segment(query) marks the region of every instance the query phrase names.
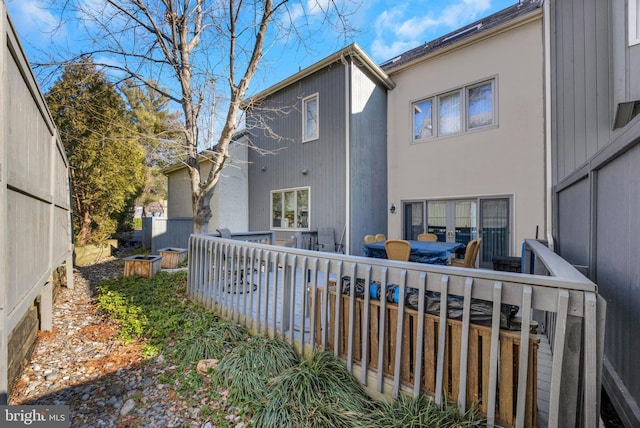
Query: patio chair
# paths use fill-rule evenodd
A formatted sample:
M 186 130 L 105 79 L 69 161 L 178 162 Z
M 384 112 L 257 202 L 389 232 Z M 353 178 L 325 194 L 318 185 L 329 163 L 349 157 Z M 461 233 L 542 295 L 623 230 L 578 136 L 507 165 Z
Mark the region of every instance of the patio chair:
M 375 236 L 373 235 L 365 235 L 364 238 L 364 243 L 366 244 L 371 243 L 375 243 L 376 241 Z
M 336 244 L 334 234 L 334 228 L 330 227 L 323 228 L 318 228 L 317 236 L 318 248 L 319 251 L 330 252 L 342 252 L 342 244 Z
M 221 238 L 230 239 L 231 239 L 231 233 L 229 229 L 227 228 L 221 228 L 216 230 L 219 232 Z
M 438 238 L 436 234 L 428 233 L 422 233 L 417 236 L 417 240 L 420 241 L 433 242 L 437 242 Z
M 387 240 L 385 235 L 383 234 L 376 234 L 375 237 L 376 242 L 383 242 Z
M 408 261 L 411 249 L 411 246 L 409 242 L 404 240 L 387 240 L 385 243 L 385 250 L 387 255 L 387 259 L 394 260 L 404 261 Z
M 477 258 L 479 251 L 479 246 L 482 239 L 479 238 L 468 242 L 465 252 L 465 256 L 463 259 L 459 259 L 455 258 L 451 259 L 451 266 L 470 268 L 475 268 Z

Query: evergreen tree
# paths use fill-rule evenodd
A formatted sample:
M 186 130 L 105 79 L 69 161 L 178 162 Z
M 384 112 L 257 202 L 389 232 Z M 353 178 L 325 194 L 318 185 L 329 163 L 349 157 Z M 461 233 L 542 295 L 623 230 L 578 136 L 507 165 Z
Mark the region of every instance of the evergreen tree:
M 180 160 L 183 155 L 184 135 L 180 121 L 179 114 L 168 109 L 168 99 L 160 95 L 158 91 L 151 89 L 147 86 L 138 86 L 128 79 L 122 86 L 122 90 L 129 106 L 129 110 L 133 121 L 137 126 L 138 139 L 145 151 L 146 165 L 145 183 L 141 194 L 136 200 L 136 206 L 143 206 L 143 216 L 146 216 L 150 206 L 167 199 L 167 180 L 160 170 L 164 167 Z
M 70 163 L 73 192 L 74 223 L 76 243 L 81 245 L 106 239 L 116 230 L 118 217 L 139 193 L 144 183 L 144 151 L 136 139 L 135 125 L 130 121 L 125 102 L 106 77 L 91 61 L 86 59 L 66 65 L 62 74 L 46 95 L 46 100 L 58 129 Z

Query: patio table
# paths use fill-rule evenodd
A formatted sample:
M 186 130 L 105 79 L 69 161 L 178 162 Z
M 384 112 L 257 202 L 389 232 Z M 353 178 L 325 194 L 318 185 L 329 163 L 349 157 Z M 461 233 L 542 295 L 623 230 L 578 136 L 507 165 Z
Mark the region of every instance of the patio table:
M 447 264 L 451 254 L 457 250 L 465 247 L 463 243 L 449 242 L 430 242 L 409 240 L 411 247 L 409 261 L 413 262 L 435 264 Z M 364 252 L 367 257 L 382 258 L 387 258 L 383 241 L 374 243 L 364 244 Z

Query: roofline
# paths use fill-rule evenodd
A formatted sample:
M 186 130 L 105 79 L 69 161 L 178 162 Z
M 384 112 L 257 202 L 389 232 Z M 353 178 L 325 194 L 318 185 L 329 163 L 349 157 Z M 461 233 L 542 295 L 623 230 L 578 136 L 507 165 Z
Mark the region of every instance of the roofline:
M 431 52 L 395 67 L 390 66 L 385 69 L 389 76 L 422 62 L 465 47 L 472 44 L 503 33 L 514 28 L 530 23 L 543 16 L 543 7 L 536 7 L 536 8 L 524 14 L 518 16 L 508 21 L 482 32 L 468 36 L 456 42 Z M 482 22 L 482 20 L 469 25 L 472 27 Z
M 306 77 L 342 59 L 346 56 L 350 56 L 356 58 L 361 62 L 363 67 L 369 71 L 383 83 L 387 89 L 393 89 L 396 85 L 387 74 L 361 49 L 357 43 L 352 43 L 344 48 L 289 77 L 262 91 L 246 99 L 241 102 L 240 108 L 243 109 L 256 102 L 260 101 L 282 89 L 289 86 Z
M 188 167 L 185 161 L 180 161 L 162 168 L 161 171 L 165 176 L 169 174 Z M 230 145 L 238 141 L 244 137 L 248 137 L 249 133 L 246 129 L 240 129 L 234 136 L 230 142 Z M 212 162 L 211 158 L 203 153 L 198 153 L 198 163 L 201 164 L 205 162 Z

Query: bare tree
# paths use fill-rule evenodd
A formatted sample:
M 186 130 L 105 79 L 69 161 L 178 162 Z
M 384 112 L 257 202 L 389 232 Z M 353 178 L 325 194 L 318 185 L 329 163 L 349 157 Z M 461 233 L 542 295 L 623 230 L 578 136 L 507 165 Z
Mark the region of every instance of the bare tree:
M 239 124 L 240 104 L 245 97 L 266 49 L 273 43 L 286 39 L 304 48 L 308 38 L 318 31 L 317 25 L 331 25 L 334 31 L 343 35 L 349 33 L 347 19 L 358 3 L 352 0 L 67 0 L 51 0 L 65 23 L 72 21 L 83 29 L 87 39 L 81 46 L 91 46 L 81 52 L 68 53 L 63 61 L 47 61 L 48 66 L 74 61 L 80 56 L 90 56 L 95 63 L 111 70 L 110 76 L 124 80 L 130 79 L 155 91 L 180 106 L 184 133 L 183 160 L 189 171 L 195 233 L 206 232 L 208 223 L 212 216 L 210 205 L 214 187 L 229 156 L 229 145 Z M 212 167 L 205 175 L 200 167 L 203 157 L 211 161 Z M 210 134 L 215 120 L 217 130 L 214 140 Z

